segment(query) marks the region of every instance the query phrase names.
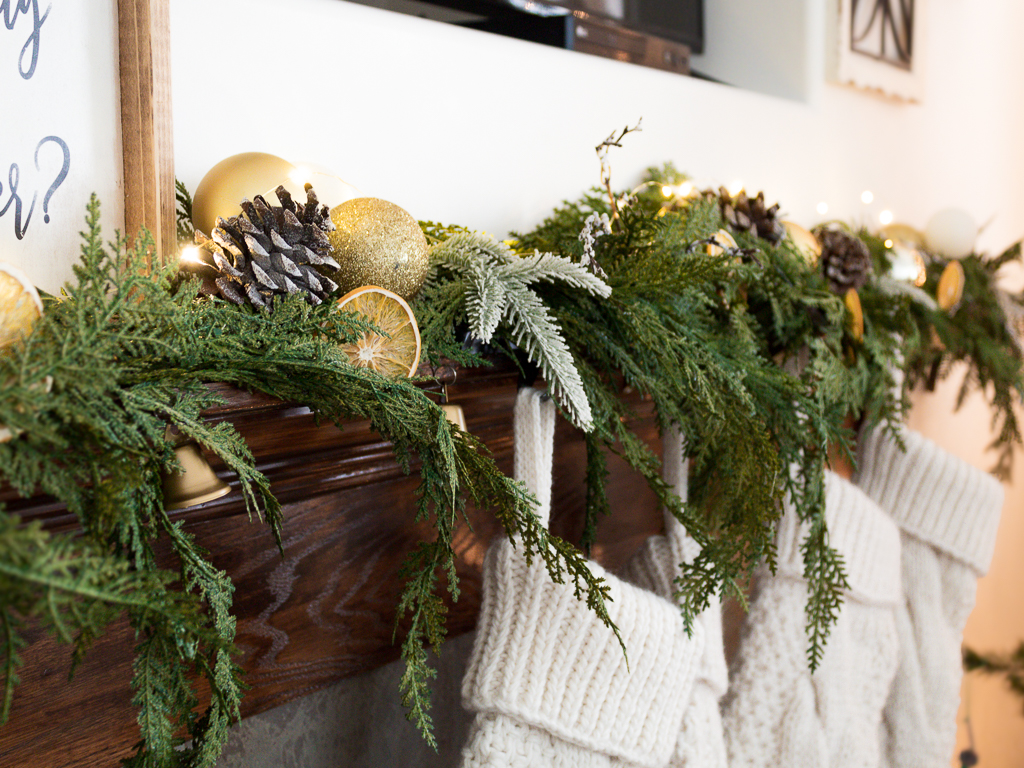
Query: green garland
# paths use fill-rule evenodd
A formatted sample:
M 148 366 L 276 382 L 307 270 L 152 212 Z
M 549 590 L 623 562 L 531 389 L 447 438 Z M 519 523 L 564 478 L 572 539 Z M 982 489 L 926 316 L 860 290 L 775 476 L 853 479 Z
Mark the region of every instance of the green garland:
M 420 486 L 414 520 L 430 520 L 436 531 L 435 540 L 423 543 L 408 557 L 398 617 L 411 614 L 411 626 L 401 646 L 407 669 L 400 686 L 411 716 L 432 744 L 426 645 L 438 646 L 444 637 L 445 602 L 436 594 L 438 572 L 445 572 L 452 599 L 459 597 L 452 541 L 467 499 L 492 510 L 510 537 L 517 534 L 527 558 L 542 558 L 553 578 L 574 583 L 578 595 L 608 623 L 606 583 L 592 575 L 579 551 L 546 531 L 533 512 L 534 501 L 520 484 L 502 475 L 477 439 L 452 427 L 441 409 L 413 384 L 353 367 L 338 346 L 367 327 L 351 315 L 288 300 L 270 316 L 199 298 L 194 280 L 170 293 L 172 270 L 148 276 L 142 266 L 151 242 L 144 238 L 130 251 L 120 238 L 109 251 L 102 246 L 98 205 L 91 202 L 77 280 L 59 299 L 47 299 L 45 313 L 26 340 L 0 359 L 0 379 L 8 383 L 0 397 L 0 421 L 20 437 L 0 445 L 0 475 L 26 497 L 40 490 L 58 498 L 80 519 L 82 538 L 54 537 L 0 509 L 0 651 L 4 660 L 4 721 L 14 693 L 23 621 L 34 617 L 49 625 L 58 638 L 73 643 L 76 663 L 113 619 L 125 612 L 138 637 L 132 680 L 142 740 L 131 765 L 213 765 L 239 708 L 242 684 L 232 657 L 235 619 L 230 613 L 233 587 L 225 574 L 215 569 L 182 524 L 173 522 L 162 506 L 161 471 L 180 469 L 165 431 L 169 424 L 215 453 L 237 474 L 249 513 L 265 518 L 280 547 L 281 509 L 241 438 L 230 424 L 207 425 L 201 411 L 220 402 L 204 383 L 226 382 L 309 405 L 316 415 L 339 424 L 354 418 L 369 419 L 374 430 L 390 441 L 407 472 L 413 455 L 420 457 Z M 153 550 L 158 539 L 167 541 L 180 564 L 177 574 L 159 569 Z M 212 691 L 211 705 L 199 716 L 192 676 L 204 679 Z M 182 728 L 192 744 L 185 750 Z
M 460 228 L 423 223 L 432 254 L 430 278 L 414 304 L 427 360 L 486 365 L 465 335 L 541 370 L 564 415 L 584 433 L 587 457 L 584 552 L 593 544 L 597 520 L 609 510 L 605 448 L 622 455 L 703 547 L 676 585 L 685 616 L 690 623 L 715 592 L 737 595 L 756 566 L 775 564 L 774 525 L 786 503 L 810 526 L 802 548 L 808 587 L 808 660 L 817 666 L 847 583 L 841 558 L 827 543 L 822 478 L 830 449 L 850 454 L 855 424 L 893 426 L 903 419 L 909 386 L 933 382 L 962 360 L 970 366 L 961 397 L 974 385 L 990 393 L 997 425 L 998 473 L 1008 472 L 1011 448 L 1022 440 L 1011 405 L 1024 391 L 1021 352 L 1009 319 L 1021 302 L 994 286 L 998 268 L 1022 257 L 1019 244 L 996 259 L 965 258 L 966 292 L 958 310 L 949 314 L 887 278 L 890 253 L 878 237 L 856 233 L 871 249 L 876 277 L 860 290 L 866 332 L 854 336 L 844 302 L 794 244 L 734 233 L 740 247 L 709 256 L 704 245 L 723 225 L 717 202 L 705 197 L 665 201 L 659 185 L 680 183 L 683 176 L 670 166 L 653 170 L 632 198 L 599 189 L 559 208 L 537 228 L 502 244 Z M 540 557 L 556 580 L 571 580 L 586 603 L 614 630 L 604 604 L 608 586 L 589 572 L 582 552 L 540 527 L 528 492 L 499 471 L 475 437 L 457 430 L 415 384 L 353 368 L 338 347 L 368 327 L 354 316 L 287 300 L 271 316 L 199 296 L 197 284 L 167 270 L 146 274 L 148 242 L 102 244 L 98 203 L 92 201 L 75 285 L 46 302 L 46 313 L 24 342 L 0 357 L 0 421 L 18 437 L 0 446 L 0 476 L 26 497 L 41 490 L 62 500 L 81 522 L 82 537 L 54 536 L 0 509 L 0 646 L 5 674 L 2 720 L 14 696 L 23 622 L 37 618 L 73 647 L 76 664 L 112 620 L 125 613 L 138 636 L 132 682 L 143 740 L 130 765 L 213 766 L 239 705 L 243 681 L 233 659 L 232 584 L 163 507 L 160 475 L 178 465 L 164 431 L 170 424 L 214 453 L 236 473 L 250 514 L 264 519 L 280 545 L 282 511 L 245 444 L 230 424 L 207 425 L 201 412 L 220 401 L 205 384 L 225 382 L 304 404 L 329 422 L 368 418 L 408 472 L 413 455 L 420 457 L 420 501 L 410 519 L 431 521 L 437 534 L 407 557 L 398 615 L 412 621 L 403 643 L 402 699 L 426 739 L 433 744 L 426 648 L 444 640 L 445 605 L 437 579 L 444 572 L 452 600 L 458 597 L 452 541 L 467 499 L 492 510 L 509 536 L 517 535 L 528 558 Z M 658 458 L 630 427 L 632 414 L 620 395 L 627 386 L 653 401 L 660 429 L 680 426 L 691 466 L 689 500 L 683 505 L 661 479 Z M 177 573 L 159 569 L 153 553 L 157 540 L 166 540 L 178 561 Z M 179 185 L 179 239 L 187 239 L 190 197 Z M 924 292 L 932 295 L 947 261 L 931 257 Z M 210 685 L 212 703 L 198 714 L 195 678 Z

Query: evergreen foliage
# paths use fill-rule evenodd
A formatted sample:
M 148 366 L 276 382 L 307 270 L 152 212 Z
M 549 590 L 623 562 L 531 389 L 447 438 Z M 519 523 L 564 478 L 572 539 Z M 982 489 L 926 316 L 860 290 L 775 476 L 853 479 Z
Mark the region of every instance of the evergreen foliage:
M 1004 677 L 1009 688 L 1022 699 L 1024 705 L 1024 641 L 1015 650 L 1010 653 L 1004 654 L 992 653 L 984 654 L 965 648 L 963 654 L 963 663 L 966 671 L 978 671 L 991 675 L 1000 675 Z
M 942 377 L 949 375 L 955 363 L 967 363 L 967 372 L 959 390 L 957 406 L 961 405 L 969 392 L 977 388 L 985 393 L 993 409 L 992 424 L 997 435 L 989 448 L 997 452 L 997 460 L 991 472 L 1001 479 L 1009 478 L 1014 446 L 1021 444 L 1021 431 L 1014 408 L 1024 395 L 1024 362 L 1018 337 L 1021 329 L 1013 327 L 1013 319 L 1007 316 L 1007 309 L 1020 311 L 1021 297 L 1004 294 L 996 285 L 998 270 L 1006 264 L 1023 260 L 1019 241 L 993 260 L 974 254 L 959 260 L 965 275 L 963 297 L 959 305 L 948 313 L 917 306 L 915 317 L 919 330 L 918 343 L 908 348 L 906 362 L 908 386 L 923 383 L 930 388 Z M 948 260 L 935 258 L 927 266 L 926 292 L 934 295 Z
M 163 510 L 161 471 L 180 469 L 165 433 L 169 424 L 217 455 L 237 476 L 250 515 L 264 518 L 280 545 L 281 509 L 243 440 L 229 423 L 208 425 L 201 411 L 220 402 L 204 382 L 225 382 L 308 404 L 319 417 L 338 423 L 362 417 L 394 445 L 395 455 L 408 472 L 416 455 L 421 479 L 416 519 L 433 523 L 437 537 L 409 556 L 400 613 L 411 613 L 412 629 L 402 641 L 407 667 L 402 690 L 412 718 L 432 744 L 426 683 L 431 675 L 421 645 L 443 639 L 444 603 L 436 593 L 436 573 L 445 572 L 452 600 L 459 596 L 451 542 L 467 498 L 494 511 L 509 536 L 516 535 L 527 558 L 541 557 L 556 580 L 572 580 L 579 595 L 614 629 L 604 606 L 608 586 L 589 571 L 580 552 L 548 533 L 533 513 L 535 502 L 522 486 L 501 474 L 478 439 L 451 426 L 441 409 L 408 380 L 389 379 L 351 365 L 339 346 L 369 325 L 326 305 L 313 309 L 300 299 L 283 301 L 272 316 L 212 299 L 199 299 L 196 281 L 183 283 L 175 295 L 170 291 L 173 268 L 145 274 L 149 240 L 143 238 L 130 250 L 121 237 L 107 250 L 101 240 L 98 203 L 92 200 L 76 282 L 51 301 L 30 335 L 0 358 L 0 379 L 9 383 L 0 394 L 0 421 L 19 437 L 0 445 L 0 476 L 24 496 L 40 491 L 56 496 L 79 518 L 83 534 L 79 539 L 48 535 L 36 526 L 20 527 L 18 519 L 0 510 L 0 649 L 5 664 L 5 714 L 14 690 L 23 622 L 31 617 L 45 621 L 59 638 L 73 642 L 76 661 L 110 622 L 125 612 L 138 638 L 132 678 L 141 736 L 138 752 L 126 763 L 135 766 L 213 766 L 239 705 L 243 684 L 231 654 L 236 622 L 231 614 L 233 587 L 226 574 L 215 569 L 190 533 Z M 162 538 L 177 558 L 177 572 L 159 569 L 153 550 Z M 209 705 L 199 713 L 195 678 L 203 679 L 212 693 Z
M 457 233 L 432 247 L 430 259 L 434 270 L 442 270 L 457 282 L 446 281 L 444 293 L 436 289 L 441 277 L 434 274 L 423 302 L 446 316 L 465 315 L 472 336 L 484 343 L 490 342 L 501 323 L 509 340 L 525 351 L 530 360 L 539 365 L 551 391 L 573 423 L 588 432 L 592 427 L 591 409 L 573 361 L 562 335 L 542 302 L 529 286 L 542 282 L 559 282 L 592 296 L 607 298 L 611 290 L 603 281 L 578 264 L 550 253 L 516 254 L 509 247 L 486 236 L 473 233 Z M 450 307 L 437 306 L 443 297 L 450 297 Z
M 503 244 L 455 225 L 422 224 L 431 252 L 432 272 L 415 303 L 426 361 L 488 365 L 480 345 L 538 365 L 564 416 L 585 433 L 586 517 L 580 547 L 589 552 L 599 517 L 608 513 L 606 450 L 624 457 L 702 547 L 676 584 L 688 624 L 718 591 L 744 599 L 742 587 L 756 566 L 775 567 L 774 527 L 786 504 L 809 526 L 802 548 L 807 589 L 808 661 L 816 668 L 847 584 L 842 559 L 830 546 L 825 522 L 823 475 L 830 451 L 850 454 L 854 427 L 899 424 L 911 386 L 933 383 L 961 361 L 969 368 L 959 396 L 981 387 L 994 405 L 996 473 L 1004 476 L 1021 433 L 1012 405 L 1024 392 L 1020 335 L 1024 302 L 996 287 L 997 270 L 1022 258 L 1020 243 L 994 259 L 964 258 L 965 290 L 960 306 L 944 313 L 932 298 L 947 260 L 931 257 L 922 289 L 888 278 L 890 251 L 868 231 L 854 233 L 871 251 L 873 275 L 858 291 L 864 316 L 864 335 L 854 334 L 848 308 L 814 264 L 786 238 L 775 244 L 747 230 L 733 232 L 738 246 L 710 256 L 705 245 L 726 224 L 715 196 L 673 197 L 684 177 L 670 165 L 652 169 L 634 196 L 613 194 L 604 164 L 605 185 L 558 209 L 535 229 Z M 605 606 L 608 586 L 590 572 L 582 553 L 541 526 L 526 488 L 501 474 L 477 437 L 457 430 L 415 384 L 353 367 L 339 347 L 372 327 L 356 316 L 288 297 L 271 315 L 199 295 L 198 282 L 150 265 L 151 240 L 102 242 L 96 201 L 91 202 L 75 284 L 46 299 L 46 311 L 29 336 L 0 355 L 0 421 L 15 437 L 0 446 L 0 478 L 25 496 L 44 491 L 62 501 L 81 523 L 81 537 L 55 536 L 0 509 L 0 650 L 4 679 L 0 724 L 11 709 L 26 621 L 37 621 L 72 647 L 72 669 L 111 622 L 125 615 L 138 637 L 131 683 L 142 737 L 131 766 L 212 766 L 238 710 L 244 684 L 233 658 L 233 586 L 182 524 L 164 511 L 160 474 L 178 468 L 168 428 L 214 452 L 236 475 L 250 516 L 264 520 L 281 547 L 282 510 L 241 436 L 228 423 L 208 424 L 201 414 L 220 401 L 206 383 L 223 382 L 305 404 L 327 422 L 368 419 L 408 473 L 418 458 L 419 496 L 411 521 L 429 521 L 435 533 L 406 557 L 398 619 L 403 625 L 401 698 L 425 739 L 434 746 L 426 647 L 443 643 L 447 601 L 460 597 L 452 544 L 467 501 L 491 510 L 528 559 L 541 558 L 554 580 L 567 583 L 616 632 Z M 662 481 L 658 457 L 632 428 L 635 414 L 622 396 L 631 389 L 653 404 L 660 430 L 679 425 L 690 465 L 688 502 L 683 505 Z M 177 184 L 179 240 L 191 241 L 190 195 Z M 972 655 L 967 664 L 1015 675 L 1019 660 Z M 161 569 L 154 555 L 159 541 L 174 554 L 174 571 Z M 204 710 L 196 693 L 200 679 L 212 694 Z
M 543 295 L 564 330 L 595 414 L 595 430 L 587 438 L 587 523 L 582 545 L 590 546 L 597 517 L 609 513 L 601 445 L 616 451 L 643 475 L 662 503 L 676 515 L 703 548 L 679 583 L 679 595 L 688 621 L 706 606 L 711 594 L 721 591 L 743 597 L 739 586 L 763 560 L 774 566 L 773 531 L 784 501 L 792 503 L 802 518 L 816 522 L 805 548 L 805 570 L 811 586 L 809 659 L 813 667 L 820 659 L 828 626 L 836 617 L 845 578 L 839 556 L 829 547 L 823 529 L 823 469 L 828 442 L 844 435 L 810 373 L 798 377 L 778 367 L 765 352 L 760 326 L 748 308 L 747 290 L 767 273 L 758 242 L 744 259 L 711 257 L 693 245 L 709 239 L 722 225 L 717 205 L 705 201 L 678 211 L 652 210 L 643 197 L 640 204 L 619 209 L 618 229 L 598 242 L 595 249 L 613 294 L 601 303 L 560 286 L 545 286 Z M 619 396 L 627 385 L 653 400 L 661 429 L 677 423 L 687 437 L 686 454 L 691 461 L 689 503 L 683 508 L 661 481 L 658 459 L 629 427 L 631 414 Z M 518 247 L 578 255 L 577 233 L 590 213 L 607 213 L 606 201 L 596 190 L 576 203 L 565 205 L 533 232 L 516 236 Z

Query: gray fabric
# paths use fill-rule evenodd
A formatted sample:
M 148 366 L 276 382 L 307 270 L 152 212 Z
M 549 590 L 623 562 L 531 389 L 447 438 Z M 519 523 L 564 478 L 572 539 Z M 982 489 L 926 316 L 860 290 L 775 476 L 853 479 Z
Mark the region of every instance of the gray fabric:
M 399 700 L 399 681 L 404 667 L 400 661 L 244 720 L 233 728 L 217 768 L 380 768 L 384 766 L 404 766 L 422 768 L 450 768 L 456 764 L 467 735 L 471 717 L 461 706 L 461 682 L 473 642 L 473 632 L 444 643 L 440 659 L 431 657 L 439 672 L 432 688 L 433 716 L 438 747 L 437 754 L 427 746 L 417 730 L 405 718 L 405 711 Z

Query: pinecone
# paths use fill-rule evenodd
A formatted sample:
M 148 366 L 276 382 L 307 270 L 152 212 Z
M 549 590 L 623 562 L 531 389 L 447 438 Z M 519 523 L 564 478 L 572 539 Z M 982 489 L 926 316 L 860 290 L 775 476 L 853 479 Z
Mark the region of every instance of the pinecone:
M 299 293 L 311 304 L 318 305 L 339 287 L 326 275 L 336 272 L 339 266 L 330 255 L 332 247 L 326 233 L 335 229 L 327 207 L 320 204 L 311 185 L 306 183 L 307 203 L 303 206 L 298 205 L 282 185 L 274 191 L 281 205 L 272 208 L 261 195 L 241 201 L 242 214 L 226 219 L 219 217 L 210 238 L 197 229 L 194 240 L 203 252 L 204 262 L 216 272 L 214 293 L 236 304 L 250 303 L 260 309 L 272 310 L 275 296 Z
M 736 230 L 748 232 L 777 245 L 785 235 L 785 228 L 777 216 L 779 208 L 778 203 L 766 208 L 763 192 L 759 192 L 755 198 L 751 199 L 741 190 L 734 199 L 725 188 L 720 188 L 717 195 L 723 217 L 730 227 Z
M 841 229 L 833 227 L 818 227 L 813 231 L 821 245 L 822 251 L 819 261 L 823 275 L 828 280 L 831 290 L 839 295 L 845 295 L 848 290 L 861 288 L 867 281 L 872 270 L 872 262 L 869 250 L 865 243 L 858 238 Z

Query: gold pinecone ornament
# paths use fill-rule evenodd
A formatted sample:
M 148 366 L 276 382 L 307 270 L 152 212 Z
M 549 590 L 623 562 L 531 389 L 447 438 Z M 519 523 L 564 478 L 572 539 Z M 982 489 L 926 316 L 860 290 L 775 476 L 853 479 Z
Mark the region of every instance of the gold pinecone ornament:
M 865 243 L 858 238 L 837 227 L 817 227 L 814 233 L 821 245 L 820 268 L 832 291 L 838 295 L 843 296 L 851 289 L 857 290 L 867 283 L 873 268 L 870 252 Z
M 743 189 L 734 197 L 724 188 L 720 188 L 717 195 L 722 215 L 726 222 L 733 230 L 747 232 L 777 245 L 785 235 L 785 227 L 778 217 L 779 203 L 766 207 L 763 192 L 759 192 L 754 198 L 748 198 Z
M 319 305 L 339 288 L 331 278 L 338 270 L 338 265 L 330 255 L 331 245 L 328 235 L 334 228 L 328 208 L 320 204 L 311 185 L 305 184 L 307 204 L 298 205 L 282 185 L 274 191 L 281 205 L 271 207 L 261 195 L 241 202 L 242 214 L 226 219 L 218 217 L 210 238 L 197 229 L 194 239 L 201 250 L 201 260 L 216 273 L 213 292 L 236 304 L 249 304 L 260 309 L 272 310 L 276 297 L 300 293 L 310 304 Z

